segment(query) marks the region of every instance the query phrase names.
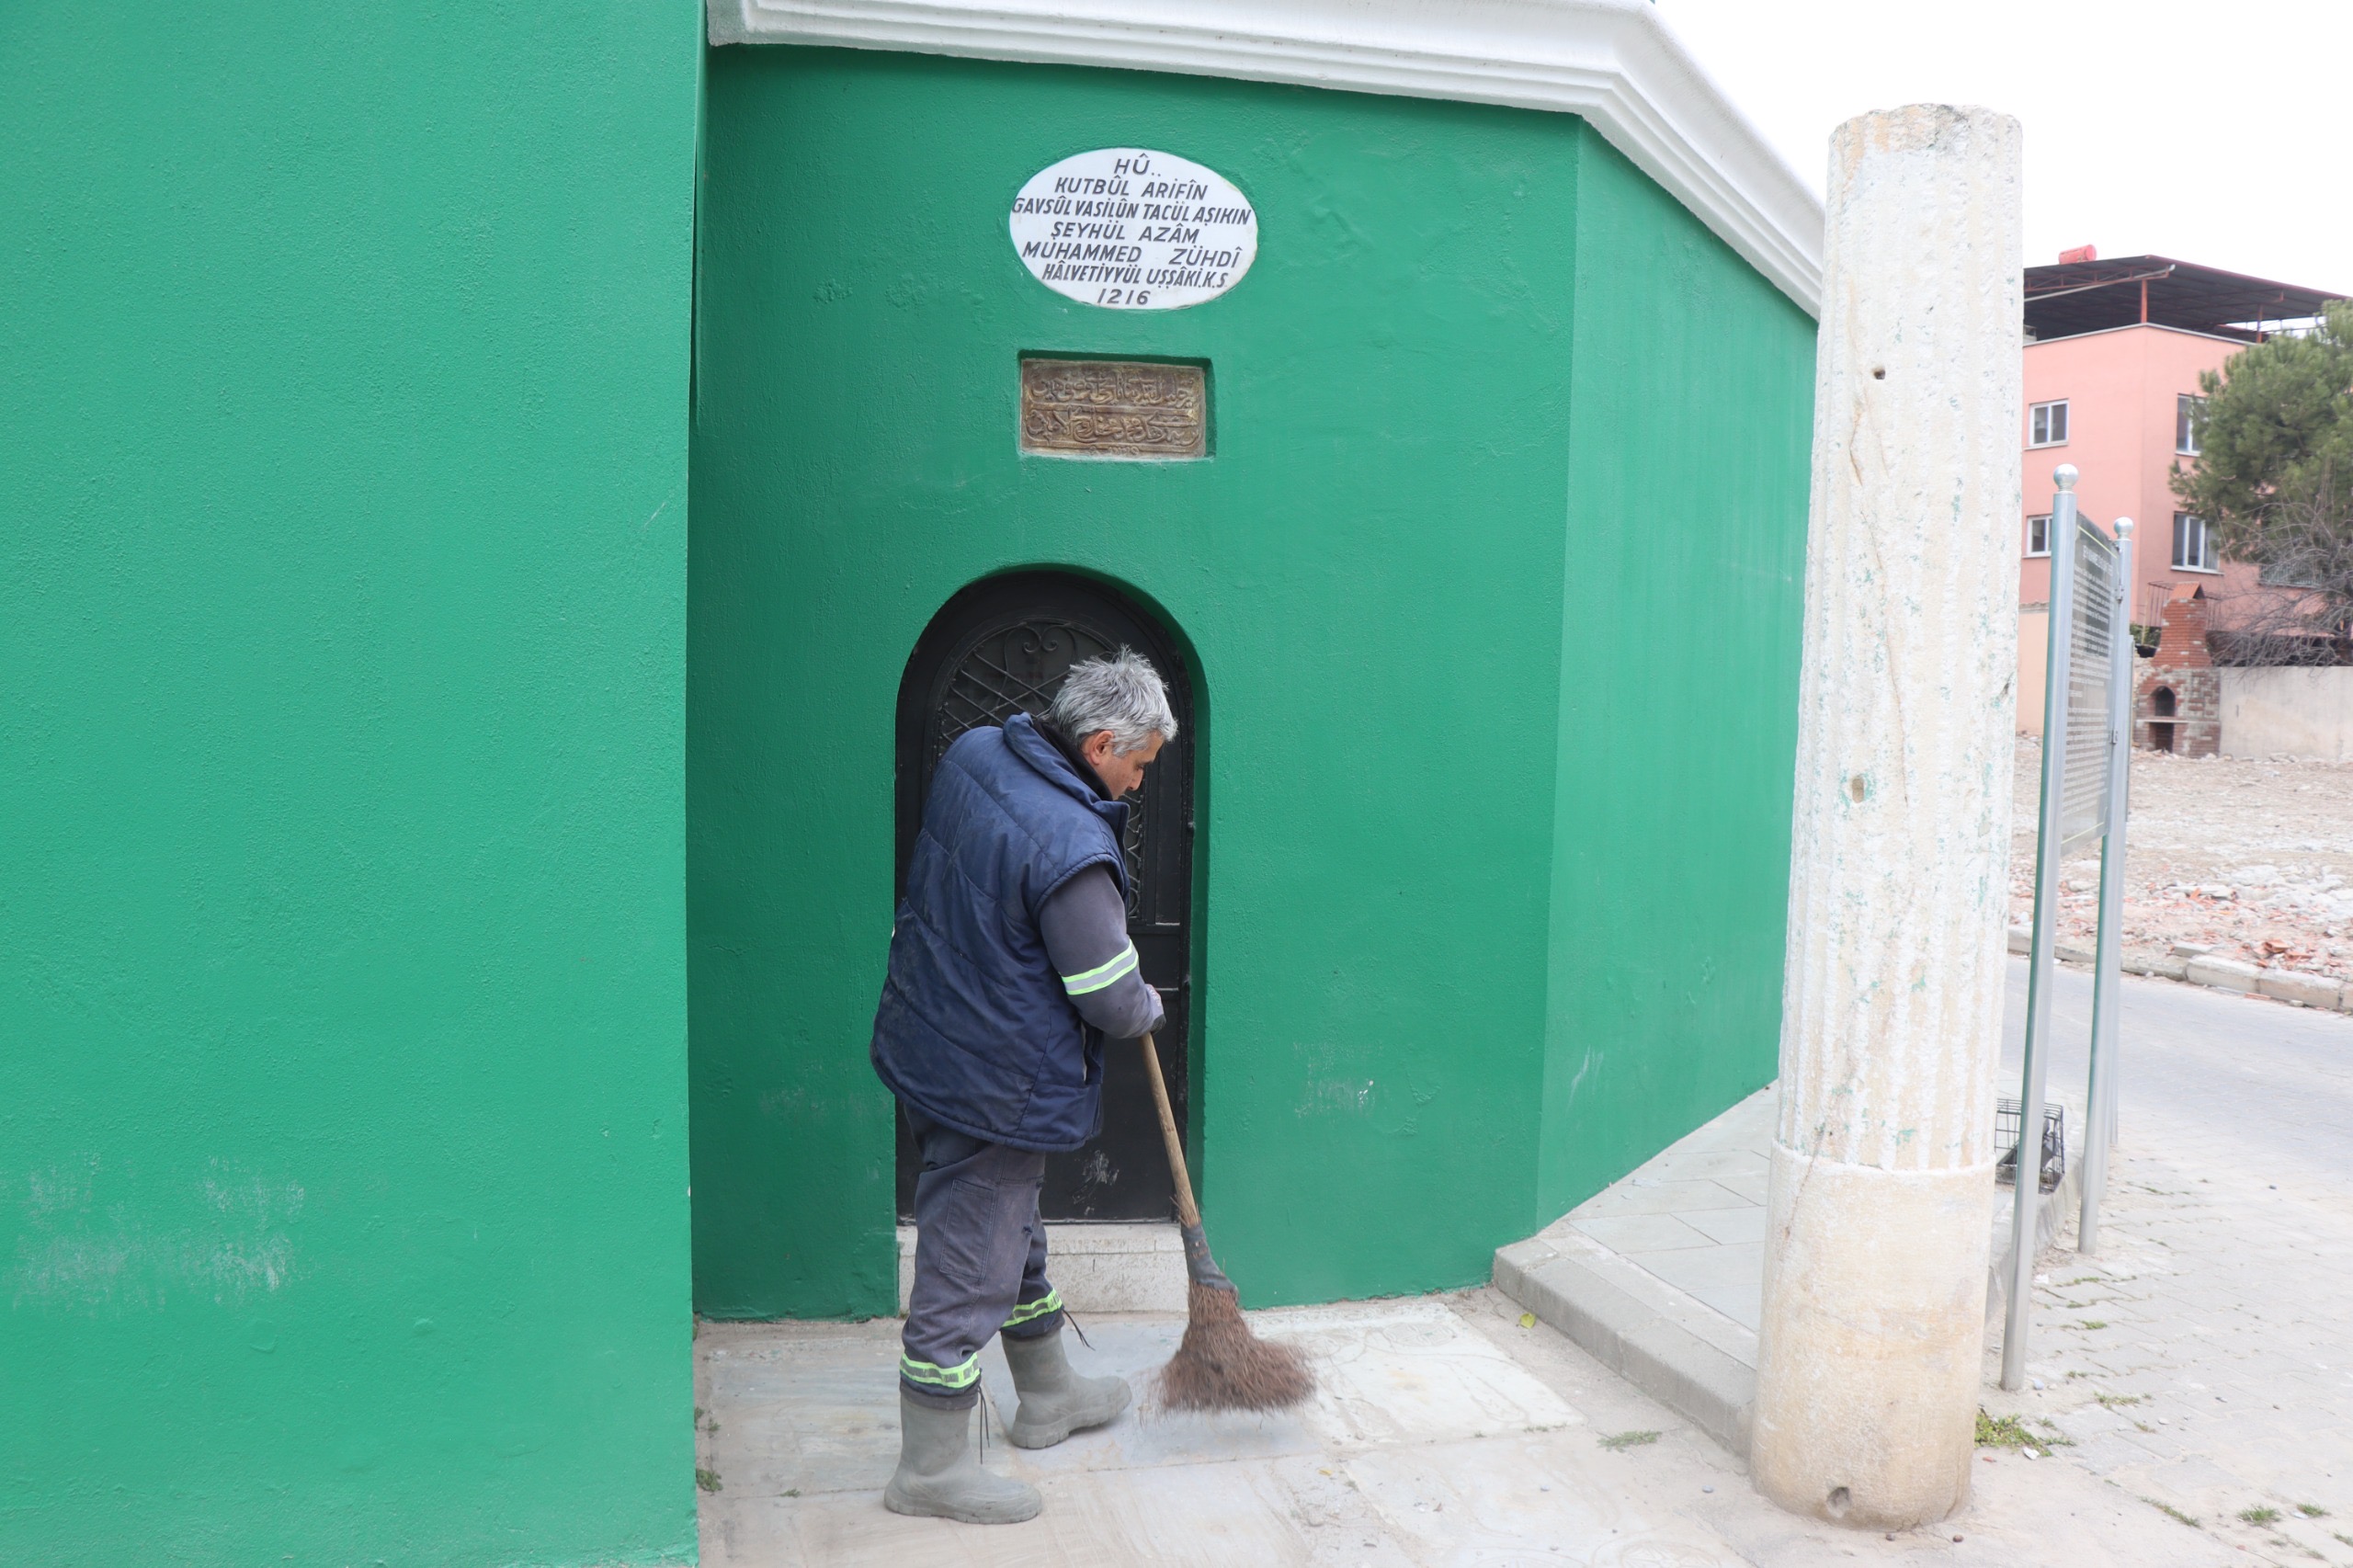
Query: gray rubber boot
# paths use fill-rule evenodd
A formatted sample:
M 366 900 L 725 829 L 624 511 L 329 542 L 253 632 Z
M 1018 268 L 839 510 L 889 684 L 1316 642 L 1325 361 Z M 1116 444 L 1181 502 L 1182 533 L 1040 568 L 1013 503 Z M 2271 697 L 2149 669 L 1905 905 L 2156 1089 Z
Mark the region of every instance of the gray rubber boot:
M 904 1515 L 944 1517 L 973 1524 L 1017 1523 L 1034 1517 L 1043 1506 L 1040 1493 L 1028 1484 L 984 1471 L 972 1456 L 970 1432 L 974 1410 L 938 1410 L 914 1401 L 902 1388 L 901 1411 L 903 1443 L 900 1462 L 882 1496 L 887 1510 Z
M 1128 1382 L 1117 1377 L 1083 1378 L 1073 1371 L 1063 1352 L 1062 1329 L 1031 1338 L 1000 1337 L 1019 1398 L 1017 1414 L 1007 1434 L 1012 1444 L 1029 1449 L 1057 1445 L 1075 1431 L 1103 1425 L 1116 1418 L 1132 1401 Z

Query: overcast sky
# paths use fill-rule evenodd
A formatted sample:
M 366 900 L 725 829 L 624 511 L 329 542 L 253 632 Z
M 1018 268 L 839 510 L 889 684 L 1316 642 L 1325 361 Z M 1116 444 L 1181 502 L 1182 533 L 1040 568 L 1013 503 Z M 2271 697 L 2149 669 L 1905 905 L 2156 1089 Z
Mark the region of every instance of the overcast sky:
M 2353 0 L 1655 0 L 1670 28 L 1802 178 L 1822 190 L 1829 133 L 1843 119 L 1870 109 L 1923 101 L 1978 103 L 2018 116 L 2025 131 L 2025 252 L 2029 265 L 2054 261 L 2060 249 L 2092 243 L 2103 257 L 2155 254 L 2308 286 L 2353 292 Z

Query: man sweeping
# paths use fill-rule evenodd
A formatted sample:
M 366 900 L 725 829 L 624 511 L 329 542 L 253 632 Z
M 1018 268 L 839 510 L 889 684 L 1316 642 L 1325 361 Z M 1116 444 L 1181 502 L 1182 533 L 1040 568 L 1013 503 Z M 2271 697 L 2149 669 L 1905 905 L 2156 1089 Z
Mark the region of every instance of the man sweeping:
M 1039 1197 L 1046 1154 L 1078 1149 L 1099 1131 L 1105 1040 L 1134 1039 L 1159 1026 L 1163 1013 L 1127 934 L 1126 801 L 1176 726 L 1161 678 L 1145 660 L 1127 650 L 1073 666 L 1043 720 L 1022 714 L 958 738 L 935 774 L 897 915 L 870 1052 L 877 1074 L 898 1098 L 919 1153 L 915 1275 L 900 1365 L 903 1454 L 883 1497 L 892 1511 L 989 1524 L 1027 1520 L 1042 1506 L 1035 1488 L 982 1468 L 969 1437 L 982 1346 L 999 1334 L 1019 1398 L 1008 1435 L 1017 1447 L 1043 1448 L 1118 1417 L 1132 1398 L 1124 1380 L 1078 1376 L 1064 1356 L 1062 1301 L 1049 1282 Z

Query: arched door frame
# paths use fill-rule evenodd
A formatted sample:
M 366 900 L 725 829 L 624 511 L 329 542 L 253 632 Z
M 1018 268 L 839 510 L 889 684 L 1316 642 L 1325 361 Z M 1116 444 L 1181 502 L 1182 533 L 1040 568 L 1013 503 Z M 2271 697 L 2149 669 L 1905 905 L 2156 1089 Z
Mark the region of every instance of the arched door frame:
M 1197 1085 L 1190 1047 L 1196 881 L 1199 714 L 1188 661 L 1163 618 L 1113 585 L 1065 570 L 1029 569 L 980 578 L 953 596 L 931 618 L 903 668 L 895 722 L 894 903 L 903 885 L 932 769 L 954 736 L 1021 710 L 1042 711 L 1068 665 L 1125 644 L 1149 658 L 1166 682 L 1180 730 L 1147 778 L 1127 846 L 1131 882 L 1131 926 L 1146 980 L 1161 991 L 1170 1025 L 1157 1041 L 1181 1135 L 1188 1128 Z M 1168 1218 L 1171 1190 L 1139 1054 L 1116 1044 L 1105 1054 L 1105 1131 L 1086 1150 L 1050 1160 L 1044 1206 L 1049 1220 L 1142 1221 Z M 915 1163 L 903 1122 L 898 1137 L 898 1211 L 911 1207 Z

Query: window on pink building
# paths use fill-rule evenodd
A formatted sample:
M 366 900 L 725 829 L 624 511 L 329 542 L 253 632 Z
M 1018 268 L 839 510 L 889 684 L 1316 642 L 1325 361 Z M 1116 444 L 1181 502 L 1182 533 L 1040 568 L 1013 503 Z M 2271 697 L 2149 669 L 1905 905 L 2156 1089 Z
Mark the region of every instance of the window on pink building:
M 2188 514 L 2175 513 L 2173 520 L 2174 529 L 2172 564 L 2177 570 L 2218 572 L 2220 568 L 2218 553 L 2206 520 Z
M 2026 534 L 2025 555 L 2029 557 L 2047 557 L 2050 553 L 2050 533 L 2051 515 L 2029 516 L 2026 521 Z
M 2068 403 L 2063 400 L 2031 404 L 2029 408 L 2029 447 L 2044 447 L 2066 444 L 2068 437 Z
M 2177 397 L 2176 452 L 2186 455 L 2197 455 L 2200 450 L 2198 440 L 2198 419 L 2202 411 L 2205 401 L 2203 397 L 2188 394 L 2182 394 Z

